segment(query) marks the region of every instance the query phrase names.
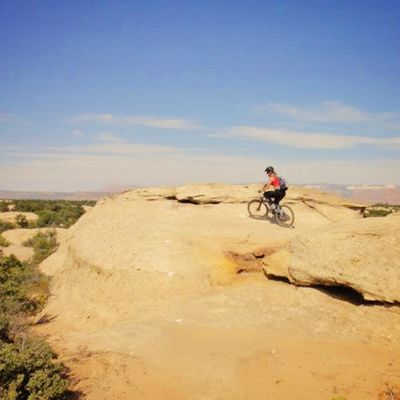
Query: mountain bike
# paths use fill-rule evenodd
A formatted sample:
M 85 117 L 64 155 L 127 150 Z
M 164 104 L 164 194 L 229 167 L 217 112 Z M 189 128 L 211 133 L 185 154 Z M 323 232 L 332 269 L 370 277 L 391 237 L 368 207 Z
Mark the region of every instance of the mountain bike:
M 262 196 L 258 199 L 254 199 L 249 202 L 247 206 L 248 213 L 252 218 L 261 219 L 267 217 L 270 211 L 275 222 L 280 226 L 289 228 L 293 226 L 295 220 L 295 216 L 292 208 L 285 204 L 276 206 L 274 203 L 270 203 Z

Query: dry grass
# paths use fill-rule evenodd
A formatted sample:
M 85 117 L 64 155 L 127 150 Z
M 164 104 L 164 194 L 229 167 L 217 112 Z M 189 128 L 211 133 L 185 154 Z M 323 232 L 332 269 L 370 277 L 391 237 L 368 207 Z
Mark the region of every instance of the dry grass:
M 386 387 L 383 391 L 379 393 L 379 395 L 378 399 L 381 400 L 400 400 L 400 389 L 398 386 L 394 386 L 390 384 L 388 384 L 387 382 Z

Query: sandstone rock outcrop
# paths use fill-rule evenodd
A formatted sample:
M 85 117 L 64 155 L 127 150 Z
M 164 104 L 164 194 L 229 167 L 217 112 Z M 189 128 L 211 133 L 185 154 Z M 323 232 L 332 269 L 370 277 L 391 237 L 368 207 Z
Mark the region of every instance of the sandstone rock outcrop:
M 381 217 L 379 218 L 369 218 L 354 222 L 348 222 L 331 225 L 312 233 L 294 238 L 286 247 L 265 260 L 265 272 L 270 275 L 287 277 L 293 284 L 310 286 L 317 285 L 336 286 L 340 285 L 352 288 L 358 292 L 367 300 L 390 302 L 400 302 L 400 232 L 397 218 L 389 217 Z
M 266 279 L 261 268 L 263 257 L 268 257 L 271 250 L 283 246 L 298 235 L 305 235 L 335 225 L 338 219 L 362 222 L 361 206 L 315 191 L 299 188 L 290 188 L 284 202 L 289 203 L 296 215 L 295 229 L 281 228 L 268 219 L 253 219 L 248 216 L 245 201 L 258 196 L 259 185 L 188 185 L 174 188 L 141 188 L 105 198 L 69 229 L 58 250 L 41 264 L 41 269 L 51 277 L 51 296 L 43 314 L 49 322 L 35 326 L 39 333 L 45 334 L 80 379 L 76 387 L 90 400 L 145 398 L 149 400 L 164 399 L 265 399 L 265 392 L 272 398 L 320 399 L 332 392 L 332 376 L 339 376 L 342 387 L 350 386 L 349 397 L 365 400 L 379 379 L 388 379 L 400 369 L 400 351 L 385 348 L 388 340 L 400 344 L 400 316 L 382 307 L 357 307 L 350 303 L 333 298 L 319 291 Z M 389 365 L 386 370 L 364 372 L 366 364 Z M 375 340 L 370 352 L 367 344 Z
M 246 202 L 261 195 L 257 191 L 262 187 L 261 183 L 257 184 L 235 185 L 211 183 L 205 185 L 197 184 L 187 185 L 176 187 L 158 187 L 140 188 L 128 191 L 120 195 L 114 195 L 109 197 L 113 198 L 124 195 L 126 199 L 132 200 L 136 199 L 157 200 L 166 199 L 177 200 L 180 202 L 198 204 L 240 203 Z M 288 191 L 284 201 L 303 203 L 323 214 L 323 210 L 329 207 L 355 210 L 362 211 L 366 208 L 366 204 L 352 202 L 346 199 L 335 196 L 331 194 L 308 188 L 296 186 L 292 186 Z
M 160 297 L 194 290 L 198 292 L 210 287 L 232 281 L 237 268 L 225 256 L 226 252 L 246 253 L 262 247 L 280 245 L 300 232 L 332 223 L 333 218 L 360 220 L 362 206 L 313 190 L 301 188 L 290 189 L 284 201 L 290 204 L 295 209 L 297 225 L 295 230 L 285 230 L 268 221 L 255 221 L 248 217 L 245 202 L 258 196 L 259 185 L 228 185 L 211 184 L 158 188 L 140 188 L 104 198 L 67 231 L 66 237 L 56 254 L 44 262 L 43 269 L 54 277 L 54 281 L 65 292 L 70 281 L 57 273 L 68 271 L 69 276 L 76 276 L 71 283 L 76 288 L 83 284 L 82 291 L 90 293 L 93 288 L 97 294 L 97 288 L 87 286 L 84 280 L 78 278 L 83 272 L 107 276 L 120 286 L 116 293 L 111 285 L 106 300 L 113 299 L 117 302 L 122 297 L 133 300 L 155 290 Z M 62 295 L 57 299 L 62 302 Z

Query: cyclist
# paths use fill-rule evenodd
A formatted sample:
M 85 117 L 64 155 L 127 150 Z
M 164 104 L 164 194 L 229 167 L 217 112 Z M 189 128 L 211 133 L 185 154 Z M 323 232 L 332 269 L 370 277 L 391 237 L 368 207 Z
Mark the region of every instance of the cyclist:
M 267 183 L 263 186 L 261 190 L 264 194 L 263 194 L 265 198 L 272 207 L 273 209 L 277 207 L 280 201 L 285 197 L 287 188 L 286 186 L 282 185 L 282 183 L 272 166 L 268 166 L 265 171 L 269 178 Z M 266 191 L 271 187 L 275 190 Z

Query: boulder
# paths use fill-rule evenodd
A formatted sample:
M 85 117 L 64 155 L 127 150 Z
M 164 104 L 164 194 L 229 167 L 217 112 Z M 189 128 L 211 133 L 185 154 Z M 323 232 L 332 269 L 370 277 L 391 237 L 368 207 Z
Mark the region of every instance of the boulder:
M 286 277 L 294 284 L 308 286 L 316 285 L 337 286 L 345 286 L 353 289 L 360 293 L 365 300 L 378 301 L 393 303 L 400 302 L 400 234 L 397 218 L 378 217 L 333 224 L 319 228 L 317 232 L 296 237 L 289 242 L 287 246 L 264 260 L 264 268 L 267 275 Z

